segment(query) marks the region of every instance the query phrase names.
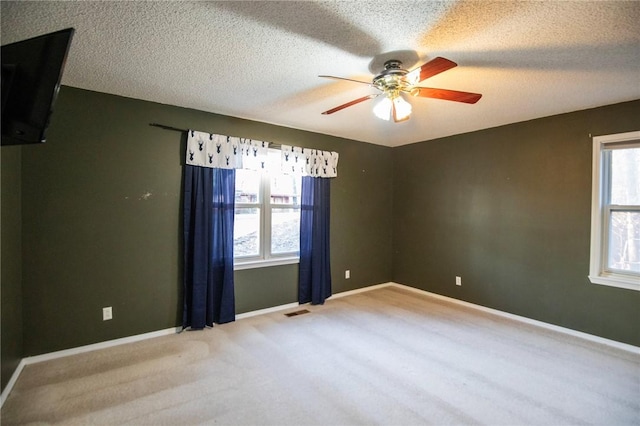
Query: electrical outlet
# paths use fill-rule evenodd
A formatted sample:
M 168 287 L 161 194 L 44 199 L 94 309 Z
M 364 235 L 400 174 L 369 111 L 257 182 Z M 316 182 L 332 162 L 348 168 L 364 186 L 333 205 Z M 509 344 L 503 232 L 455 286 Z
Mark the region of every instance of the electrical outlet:
M 461 278 L 460 276 L 456 276 L 455 279 L 455 283 L 457 286 L 461 286 L 462 285 Z
M 346 270 L 345 273 L 345 279 L 350 279 L 350 270 Z
M 104 307 L 103 310 L 103 321 L 110 320 L 113 318 L 112 307 Z

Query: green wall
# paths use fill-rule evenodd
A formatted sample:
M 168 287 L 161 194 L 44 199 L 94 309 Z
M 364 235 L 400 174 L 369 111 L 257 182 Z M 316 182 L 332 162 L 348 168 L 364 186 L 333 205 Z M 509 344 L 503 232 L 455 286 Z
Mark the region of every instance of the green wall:
M 394 241 L 393 278 L 396 282 L 489 307 L 604 337 L 640 346 L 640 292 L 591 284 L 589 279 L 592 148 L 591 136 L 639 130 L 640 100 L 513 124 L 401 147 L 394 149 Z M 462 276 L 462 286 L 455 286 L 455 276 Z
M 391 148 L 176 107 L 71 88 L 62 87 L 45 145 L 2 148 L 2 388 L 6 385 L 20 358 L 177 326 L 181 316 L 181 186 L 185 135 L 148 125 L 154 123 L 340 152 L 339 177 L 332 181 L 331 224 L 333 291 L 339 292 L 392 281 L 639 346 L 638 292 L 589 284 L 588 278 L 591 177 L 591 135 L 637 130 L 640 101 L 576 112 L 395 148 Z M 241 313 L 297 301 L 297 265 L 236 271 L 236 313 Z M 100 309 L 112 305 L 114 320 L 103 322 Z M 454 286 L 455 275 L 462 276 L 463 286 Z M 351 280 L 344 280 L 345 269 L 351 270 Z
M 1 201 L 0 205 L 1 213 L 1 282 L 0 306 L 1 320 L 1 363 L 1 388 L 4 389 L 23 356 L 22 296 L 22 276 L 21 193 L 21 146 L 6 146 L 1 148 Z
M 333 291 L 338 292 L 391 280 L 392 190 L 390 148 L 207 113 L 67 87 L 63 87 L 59 95 L 46 144 L 23 148 L 22 173 L 24 355 L 29 356 L 172 327 L 181 323 L 181 185 L 185 144 L 185 134 L 149 126 L 153 122 L 166 125 L 340 152 L 339 177 L 332 181 L 332 249 Z M 297 267 L 290 265 L 236 272 L 237 314 L 297 301 Z M 112 305 L 114 320 L 102 321 L 102 309 Z M 344 269 L 352 270 L 351 280 L 344 280 Z M 375 207 L 363 212 L 364 202 Z

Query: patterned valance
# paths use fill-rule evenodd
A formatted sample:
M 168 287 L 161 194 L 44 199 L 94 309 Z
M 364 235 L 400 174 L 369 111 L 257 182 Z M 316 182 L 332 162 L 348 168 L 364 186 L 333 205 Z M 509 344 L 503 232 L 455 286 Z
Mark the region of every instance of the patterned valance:
M 230 169 L 260 169 L 265 167 L 265 163 L 268 150 L 269 142 L 256 141 L 249 139 L 207 133 L 189 130 L 187 141 L 186 164 L 204 167 Z
M 283 173 L 301 174 L 316 177 L 323 177 L 328 178 L 337 177 L 337 167 L 339 155 L 337 152 L 330 152 L 313 149 L 282 145 L 282 157 L 281 164 Z
M 197 166 L 214 168 L 259 170 L 268 168 L 271 162 L 268 157 L 269 142 L 189 130 L 187 140 L 186 164 Z M 328 178 L 337 177 L 338 153 L 292 146 L 282 145 L 281 149 L 282 153 L 279 168 L 283 174 L 297 174 Z

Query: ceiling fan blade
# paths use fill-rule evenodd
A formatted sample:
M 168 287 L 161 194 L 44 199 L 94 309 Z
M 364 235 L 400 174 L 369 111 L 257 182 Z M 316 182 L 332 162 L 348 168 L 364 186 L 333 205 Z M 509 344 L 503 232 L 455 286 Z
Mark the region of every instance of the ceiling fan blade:
M 411 82 L 411 84 L 415 84 L 433 76 L 457 66 L 457 63 L 442 57 L 437 57 L 432 60 L 411 71 L 407 75 L 407 80 Z
M 361 81 L 347 78 L 333 76 L 325 75 L 319 75 L 319 77 L 324 78 L 325 78 L 348 81 L 358 83 L 365 84 L 369 86 L 372 86 L 372 83 L 368 82 Z
M 471 104 L 475 104 L 482 96 L 481 94 L 466 92 L 443 89 L 420 87 L 416 87 L 411 90 L 411 95 L 416 96 L 461 102 Z
M 323 115 L 326 115 L 331 114 L 346 108 L 357 104 L 367 100 L 370 99 L 377 97 L 380 94 L 372 94 L 351 101 L 331 109 L 326 111 L 322 112 Z

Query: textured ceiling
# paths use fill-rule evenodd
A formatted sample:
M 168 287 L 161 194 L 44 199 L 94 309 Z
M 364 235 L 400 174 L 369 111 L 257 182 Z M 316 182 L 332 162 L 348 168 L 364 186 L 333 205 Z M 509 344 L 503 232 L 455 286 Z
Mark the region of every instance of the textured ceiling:
M 19 2 L 1 1 L 1 43 L 5 44 L 68 27 L 76 29 L 63 80 L 65 85 L 217 113 L 383 145 L 396 146 L 546 116 L 640 98 L 640 2 L 585 1 L 509 2 L 470 1 L 454 2 L 266 2 Z M 371 111 L 378 99 L 367 101 L 327 116 L 320 112 L 377 91 L 363 84 L 318 78 L 324 74 L 368 81 L 379 72 L 385 59 L 400 58 L 409 69 L 440 55 L 457 62 L 459 66 L 422 82 L 424 86 L 483 93 L 482 99 L 475 105 L 425 98 L 411 98 L 413 118 L 400 124 L 377 119 Z

